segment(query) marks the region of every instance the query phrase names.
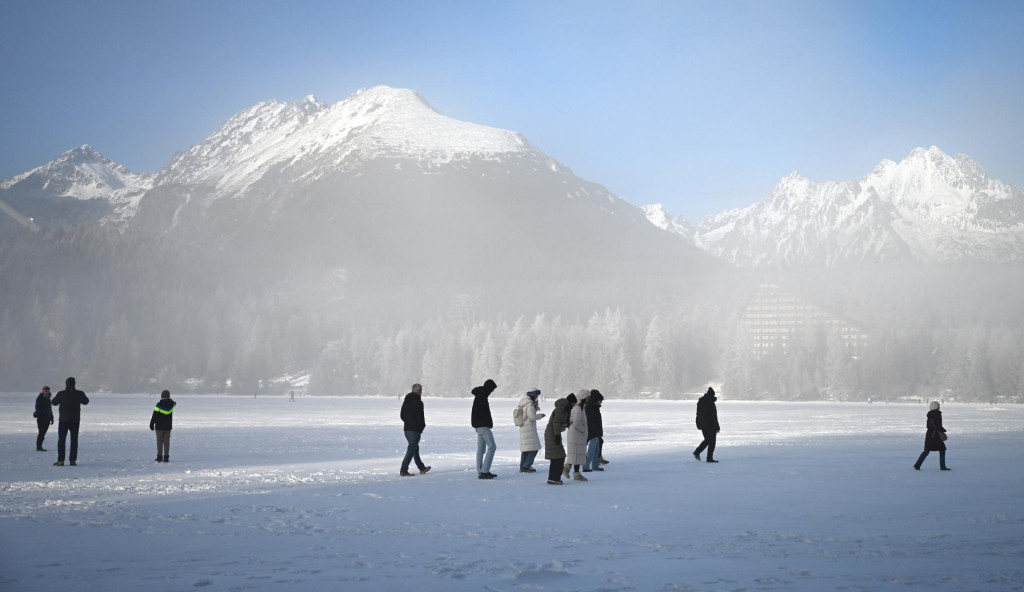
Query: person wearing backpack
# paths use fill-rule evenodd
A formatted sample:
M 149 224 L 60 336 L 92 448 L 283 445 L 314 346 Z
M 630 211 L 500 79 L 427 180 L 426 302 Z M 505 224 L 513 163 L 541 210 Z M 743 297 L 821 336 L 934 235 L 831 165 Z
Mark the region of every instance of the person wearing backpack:
M 538 388 L 528 392 L 520 401 L 517 407 L 513 412 L 513 418 L 515 425 L 519 427 L 521 456 L 520 465 L 520 473 L 532 473 L 537 471 L 532 466 L 541 447 L 541 444 L 537 429 L 537 420 L 546 416 L 539 412 L 538 396 L 542 393 Z

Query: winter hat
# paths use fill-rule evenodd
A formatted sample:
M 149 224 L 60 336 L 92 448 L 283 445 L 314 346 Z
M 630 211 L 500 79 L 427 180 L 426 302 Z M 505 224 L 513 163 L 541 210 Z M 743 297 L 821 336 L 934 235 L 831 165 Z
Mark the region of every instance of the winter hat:
M 169 390 L 166 390 L 166 389 L 161 392 L 161 398 L 170 398 L 170 394 Z
M 76 385 L 76 381 L 74 377 L 68 377 L 66 380 L 66 388 L 70 389 L 74 389 Z
M 940 407 L 940 402 L 936 401 L 933 400 L 929 405 L 929 409 L 932 410 L 938 410 Z
M 541 393 L 541 389 L 534 389 L 527 392 L 527 396 L 534 398 L 538 397 Z
M 43 386 L 42 389 L 43 392 L 48 392 L 50 391 L 50 387 L 48 386 Z
M 580 403 L 585 400 L 591 395 L 591 391 L 586 389 L 582 389 L 577 392 L 577 398 Z

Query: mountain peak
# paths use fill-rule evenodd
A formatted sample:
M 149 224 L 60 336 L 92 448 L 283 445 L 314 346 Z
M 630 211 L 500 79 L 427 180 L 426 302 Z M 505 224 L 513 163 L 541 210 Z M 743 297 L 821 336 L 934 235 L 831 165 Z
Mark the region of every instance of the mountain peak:
M 216 187 L 218 195 L 238 196 L 273 168 L 295 180 L 313 181 L 321 175 L 379 157 L 409 158 L 428 166 L 473 157 L 489 159 L 505 154 L 526 152 L 529 144 L 517 133 L 464 122 L 443 115 L 431 107 L 421 95 L 413 90 L 383 86 L 359 89 L 344 100 L 329 106 L 316 100 L 312 95 L 295 102 L 266 101 L 243 111 L 230 119 L 204 142 L 177 156 L 160 172 L 157 183 L 203 184 Z

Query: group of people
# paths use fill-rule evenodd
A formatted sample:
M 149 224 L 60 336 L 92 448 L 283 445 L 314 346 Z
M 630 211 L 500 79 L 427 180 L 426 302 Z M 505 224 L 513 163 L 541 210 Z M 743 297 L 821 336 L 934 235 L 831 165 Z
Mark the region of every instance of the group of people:
M 582 473 L 605 470 L 602 466 L 609 463 L 602 455 L 604 439 L 601 408 L 604 397 L 597 389 L 582 389 L 556 401 L 544 431 L 545 459 L 550 461 L 547 484 L 562 485 L 572 474 L 573 481 L 588 481 Z M 476 472 L 479 479 L 493 479 L 498 476 L 490 471 L 496 448 L 493 432 L 494 425 L 488 398 L 497 388 L 496 382 L 489 379 L 470 391 L 474 397 L 471 414 L 471 424 L 477 434 Z M 536 473 L 533 465 L 541 448 L 537 423 L 547 415 L 540 412 L 539 397 L 542 391 L 533 388 L 523 396 L 513 413 L 513 421 L 520 431 L 520 473 Z M 400 412 L 408 445 L 399 476 L 411 478 L 410 463 L 414 461 L 421 475 L 432 469 L 420 459 L 419 442 L 426 425 L 421 384 L 414 384 L 404 400 Z M 704 438 L 692 454 L 698 462 L 706 449 L 706 463 L 719 463 L 714 457 L 720 424 L 718 419 L 715 390 L 709 387 L 704 395 L 698 399 L 696 407 L 696 426 Z M 940 451 L 940 470 L 950 470 L 945 463 L 945 433 L 938 401 L 932 401 L 927 417 L 927 427 L 924 451 L 914 466 L 917 471 L 931 450 Z M 567 436 L 563 446 L 562 433 L 567 431 Z
M 556 401 L 544 431 L 545 459 L 550 461 L 547 484 L 560 485 L 571 476 L 574 481 L 588 481 L 582 473 L 605 470 L 602 466 L 610 463 L 603 456 L 604 433 L 601 409 L 604 397 L 597 389 L 582 389 Z M 37 423 L 36 451 L 45 451 L 43 444 L 47 431 L 54 422 L 52 407 L 58 407 L 58 457 L 55 466 L 64 466 L 66 457 L 72 467 L 77 464 L 81 406 L 90 402 L 85 393 L 76 388 L 76 378 L 68 377 L 65 389 L 51 397 L 50 386 L 43 386 L 36 400 L 33 415 Z M 490 379 L 470 391 L 474 398 L 471 413 L 471 424 L 477 434 L 476 470 L 479 479 L 493 479 L 498 476 L 490 471 L 497 446 L 493 434 L 494 425 L 488 397 L 497 389 L 496 383 Z M 532 389 L 523 396 L 513 413 L 513 421 L 520 433 L 520 473 L 535 473 L 533 465 L 542 446 L 538 430 L 538 421 L 547 415 L 540 412 L 540 389 Z M 422 461 L 419 452 L 419 443 L 426 425 L 421 384 L 414 384 L 404 399 L 400 413 L 408 447 L 400 469 L 400 476 L 410 477 L 409 467 L 413 461 L 421 475 L 432 469 Z M 702 432 L 703 440 L 692 454 L 700 462 L 702 452 L 707 451 L 706 463 L 718 463 L 714 456 L 719 425 L 715 390 L 709 388 L 697 402 L 696 427 Z M 163 390 L 151 416 L 149 428 L 156 433 L 157 453 L 156 462 L 169 462 L 170 437 L 176 405 L 168 390 Z M 913 467 L 918 471 L 931 451 L 939 451 L 940 471 L 950 471 L 946 464 L 946 434 L 938 401 L 931 401 L 926 418 L 926 432 L 924 450 Z M 67 436 L 70 435 L 70 454 L 65 456 Z M 568 432 L 563 446 L 562 432 Z
M 53 466 L 64 466 L 66 457 L 71 466 L 76 466 L 78 455 L 78 439 L 81 420 L 81 405 L 88 405 L 90 401 L 84 392 L 76 388 L 76 379 L 70 376 L 66 380 L 66 388 L 51 398 L 50 386 L 43 386 L 36 400 L 33 415 L 37 422 L 38 431 L 36 442 L 36 451 L 47 451 L 42 446 L 49 427 L 55 422 L 52 407 L 58 407 L 59 412 L 58 427 L 58 457 Z M 149 428 L 156 433 L 157 453 L 156 462 L 169 462 L 170 435 L 172 427 L 173 414 L 176 404 L 171 398 L 168 390 L 163 390 L 151 416 Z M 70 455 L 66 456 L 67 435 L 70 435 Z

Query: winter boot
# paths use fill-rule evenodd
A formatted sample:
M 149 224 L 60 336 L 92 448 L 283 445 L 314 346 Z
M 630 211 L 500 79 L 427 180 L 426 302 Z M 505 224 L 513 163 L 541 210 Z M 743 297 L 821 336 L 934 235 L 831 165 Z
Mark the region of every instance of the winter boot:
M 920 465 L 916 464 L 914 465 L 913 466 L 914 470 L 920 471 L 921 468 Z
M 493 479 L 497 476 L 489 472 L 485 472 L 483 473 L 479 473 L 478 475 L 478 479 L 485 480 Z
M 695 451 L 691 454 L 693 454 L 693 456 L 698 462 L 702 460 L 699 453 Z
M 64 466 L 64 461 L 55 461 L 57 462 L 53 463 L 54 466 Z
M 573 478 L 574 481 L 588 481 L 588 479 L 579 472 L 575 472 Z
M 70 461 L 70 466 L 77 466 L 76 463 L 76 461 Z
M 411 477 L 415 476 L 413 474 L 408 472 L 409 471 L 403 471 L 399 473 L 401 477 Z
M 158 455 L 155 460 L 154 462 L 163 462 L 163 457 L 162 455 Z
M 720 462 L 711 458 L 706 459 L 706 463 L 717 463 Z
M 430 466 L 426 466 L 424 467 L 419 469 L 420 475 L 425 474 L 430 471 L 432 467 Z
M 563 475 L 565 478 L 569 478 L 571 469 L 569 465 L 566 465 L 563 470 Z
M 562 485 L 564 481 L 558 480 L 549 480 L 551 479 L 547 480 L 547 484 L 552 485 Z
M 164 456 L 163 454 L 163 461 L 161 461 L 165 463 L 169 462 L 169 455 L 165 454 Z
M 610 461 L 607 460 L 602 457 L 599 457 L 599 464 L 602 465 L 610 464 Z

